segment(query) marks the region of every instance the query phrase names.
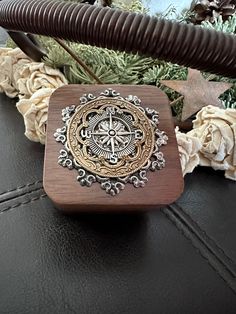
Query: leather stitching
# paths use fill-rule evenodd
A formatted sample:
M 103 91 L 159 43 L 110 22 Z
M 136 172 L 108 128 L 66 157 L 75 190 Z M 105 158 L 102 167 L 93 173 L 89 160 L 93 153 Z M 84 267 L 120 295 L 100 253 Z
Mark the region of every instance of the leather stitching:
M 191 218 L 185 211 L 185 210 L 176 203 L 173 203 L 181 210 L 182 210 L 187 217 L 190 221 L 192 225 L 199 229 L 206 237 L 207 238 L 211 241 L 222 254 L 236 267 L 235 261 L 232 260 L 227 254 L 222 247 L 219 246 L 214 239 L 210 236 L 209 235 L 206 231 L 201 228 L 198 223 Z M 171 206 L 172 205 L 168 206 L 171 207 Z
M 0 201 L 0 205 L 6 202 L 8 202 L 16 199 L 27 195 L 28 194 L 32 194 L 30 193 L 36 192 L 42 189 L 43 189 L 42 185 L 41 187 L 36 188 L 29 191 L 27 191 L 21 194 L 8 198 L 4 200 L 5 199 L 1 200 Z
M 220 277 L 233 292 L 235 295 L 236 293 L 236 288 L 231 284 L 229 280 L 226 279 L 224 275 L 220 272 L 220 270 L 215 267 L 210 261 L 201 251 L 196 245 L 190 237 L 186 232 L 176 221 L 176 220 L 180 223 L 182 223 L 180 219 L 174 215 L 175 219 L 169 215 L 164 211 L 166 210 L 162 208 L 161 211 L 175 226 L 180 233 L 188 240 L 196 251 L 201 255 L 203 259 L 207 261 L 208 265 L 211 266 Z M 222 264 L 223 268 L 226 268 L 223 266 Z
M 27 188 L 33 186 L 37 184 L 39 184 L 43 182 L 42 180 L 40 180 L 30 183 L 28 183 L 24 185 L 16 187 L 12 189 L 10 189 L 0 193 L 0 197 L 1 196 L 8 193 L 13 192 L 20 190 L 24 188 Z
M 0 211 L 0 214 L 2 214 L 8 211 L 10 211 L 16 208 L 22 206 L 20 205 L 25 205 L 36 201 L 41 199 L 47 196 L 45 193 L 43 194 L 42 194 L 36 197 L 34 197 L 30 199 L 20 202 L 5 208 L 4 209 Z

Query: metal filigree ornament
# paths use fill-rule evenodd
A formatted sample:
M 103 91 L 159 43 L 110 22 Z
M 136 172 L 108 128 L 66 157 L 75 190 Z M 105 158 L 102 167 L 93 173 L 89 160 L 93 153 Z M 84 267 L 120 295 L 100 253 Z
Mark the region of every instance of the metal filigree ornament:
M 147 174 L 148 170 L 154 171 L 162 169 L 165 165 L 165 160 L 162 152 L 160 152 L 160 147 L 167 144 L 168 137 L 165 132 L 158 130 L 159 116 L 157 111 L 147 108 L 142 108 L 140 99 L 136 96 L 121 97 L 119 93 L 111 89 L 107 89 L 97 97 L 91 94 L 86 94 L 81 97 L 79 106 L 72 105 L 62 110 L 62 119 L 64 126 L 56 130 L 54 136 L 57 142 L 61 142 L 64 146 L 58 158 L 58 162 L 61 166 L 77 170 L 77 179 L 81 185 L 89 187 L 96 182 L 100 183 L 102 189 L 112 196 L 117 195 L 120 191 L 124 189 L 127 183 L 131 183 L 135 187 L 143 187 L 148 181 Z

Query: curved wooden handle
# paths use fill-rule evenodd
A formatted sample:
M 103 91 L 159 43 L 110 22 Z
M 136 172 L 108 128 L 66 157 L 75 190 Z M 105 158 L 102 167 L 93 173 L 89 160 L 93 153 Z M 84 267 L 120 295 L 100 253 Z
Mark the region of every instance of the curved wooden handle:
M 168 21 L 145 15 L 126 12 L 114 9 L 75 3 L 48 0 L 44 1 L 40 0 L 4 0 L 0 2 L 0 25 L 10 30 L 20 31 L 60 38 L 82 43 L 115 50 L 137 53 L 205 71 L 231 77 L 236 77 L 236 36 L 210 30 L 195 26 Z
M 9 36 L 10 36 L 15 43 L 21 48 L 21 50 L 33 60 L 39 62 L 47 55 L 46 52 L 40 45 L 37 41 L 37 39 L 31 34 L 27 34 L 19 32 L 12 31 L 8 31 Z

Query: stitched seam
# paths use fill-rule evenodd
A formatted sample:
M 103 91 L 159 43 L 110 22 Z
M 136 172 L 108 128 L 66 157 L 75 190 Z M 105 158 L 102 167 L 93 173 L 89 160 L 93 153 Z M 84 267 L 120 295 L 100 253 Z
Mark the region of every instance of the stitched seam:
M 182 208 L 177 205 L 178 206 L 176 206 L 178 210 L 180 210 L 176 212 L 176 208 L 172 205 L 167 207 L 178 220 L 184 225 L 188 228 L 188 229 L 204 246 L 222 265 L 224 267 L 225 267 L 234 279 L 236 278 L 235 273 L 235 269 L 234 271 L 235 266 L 234 262 L 217 247 L 216 243 L 212 240 L 205 234 L 202 236 L 199 232 L 198 228 L 199 228 L 201 232 L 201 228 L 197 226 L 199 225 L 193 223 L 193 225 L 191 224 L 191 220 L 190 218 L 188 222 L 188 216 L 186 213 L 187 219 L 186 217 L 182 217 L 180 211 L 182 211 Z M 219 252 L 215 251 L 219 249 Z M 220 255 L 223 254 L 223 257 Z M 183 213 L 185 213 L 184 210 Z
M 190 242 L 192 246 L 199 255 L 201 255 L 204 260 L 207 261 L 208 265 L 212 267 L 218 275 L 235 294 L 236 294 L 236 292 L 235 290 L 223 275 L 221 275 L 220 271 L 215 267 L 214 266 L 210 261 L 201 251 L 194 243 L 191 238 L 187 235 L 183 228 L 180 227 L 173 218 L 166 213 L 162 208 L 161 211 L 171 222 L 184 237 Z M 222 265 L 225 270 L 228 271 L 223 265 Z M 175 219 L 179 220 L 178 218 Z M 181 224 L 181 221 L 180 222 Z
M 42 194 L 36 197 L 34 197 L 25 201 L 20 202 L 5 208 L 4 209 L 0 211 L 0 215 L 6 212 L 8 212 L 14 209 L 23 205 L 31 203 L 41 199 L 47 196 L 46 194 Z
M 31 187 L 31 186 L 44 182 L 41 180 L 36 181 L 31 183 L 28 183 L 24 185 L 16 187 L 12 189 L 10 189 L 0 193 L 0 196 L 3 196 L 1 195 L 16 191 L 20 190 L 24 188 Z
M 34 192 L 36 192 L 42 189 L 43 189 L 42 185 L 41 187 L 39 187 L 35 189 L 25 192 L 19 195 L 14 196 L 1 201 L 0 199 L 0 205 L 7 202 L 12 201 L 21 197 L 25 196 Z
M 185 215 L 186 215 L 193 225 L 194 226 L 200 230 L 206 237 L 207 238 L 211 241 L 222 254 L 224 254 L 227 259 L 236 267 L 235 263 L 227 254 L 224 250 L 224 249 L 219 246 L 216 242 L 216 240 L 211 237 L 207 232 L 200 227 L 198 223 L 191 218 L 192 217 L 188 215 L 183 208 L 176 203 L 173 204 L 177 206 L 177 208 L 178 208 L 183 211 Z M 171 204 L 169 207 L 171 208 Z

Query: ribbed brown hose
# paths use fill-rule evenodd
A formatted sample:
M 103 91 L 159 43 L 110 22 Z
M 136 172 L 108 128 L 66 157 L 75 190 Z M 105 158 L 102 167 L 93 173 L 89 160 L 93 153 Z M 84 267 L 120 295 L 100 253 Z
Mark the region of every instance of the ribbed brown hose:
M 157 58 L 206 71 L 231 77 L 236 77 L 236 36 L 228 35 L 222 33 L 193 26 L 164 20 L 139 14 L 125 12 L 108 8 L 66 2 L 34 0 L 5 0 L 0 2 L 0 25 L 7 29 L 27 32 L 65 39 L 86 44 L 117 50 L 136 53 Z

